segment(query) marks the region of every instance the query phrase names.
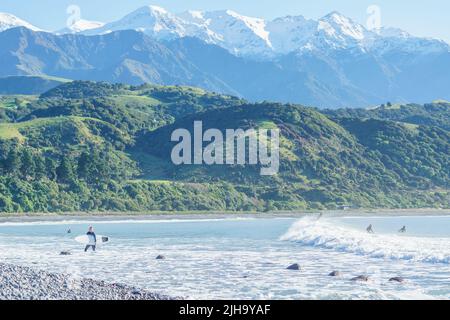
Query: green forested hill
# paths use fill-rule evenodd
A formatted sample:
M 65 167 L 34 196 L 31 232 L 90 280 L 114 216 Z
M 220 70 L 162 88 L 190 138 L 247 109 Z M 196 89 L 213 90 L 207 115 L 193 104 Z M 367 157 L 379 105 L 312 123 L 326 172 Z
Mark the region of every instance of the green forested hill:
M 282 133 L 281 148 L 281 167 L 279 175 L 275 177 L 260 177 L 257 170 L 239 167 L 207 166 L 179 167 L 169 171 L 171 179 L 204 183 L 218 181 L 226 181 L 244 190 L 248 190 L 247 195 L 257 194 L 257 199 L 269 203 L 270 209 L 284 209 L 299 206 L 305 207 L 338 204 L 348 204 L 366 207 L 379 206 L 406 206 L 437 202 L 448 202 L 448 198 L 438 192 L 434 194 L 429 190 L 446 190 L 450 184 L 450 135 L 447 131 L 434 127 L 407 125 L 388 121 L 370 120 L 347 120 L 339 125 L 318 112 L 303 107 L 264 103 L 211 111 L 191 116 L 147 134 L 139 145 L 154 155 L 169 159 L 172 146 L 169 142 L 171 132 L 177 128 L 191 128 L 194 120 L 202 120 L 205 128 L 247 128 L 271 125 L 280 128 Z
M 435 107 L 414 105 L 407 110 L 379 112 L 363 110 L 342 110 L 322 113 L 310 108 L 272 103 L 249 104 L 240 99 L 186 87 L 134 86 L 76 81 L 64 84 L 38 97 L 22 96 L 0 98 L 0 212 L 92 211 L 113 210 L 117 211 L 232 210 L 283 210 L 335 208 L 340 206 L 397 208 L 402 207 L 450 207 L 450 134 L 448 130 L 448 104 L 440 103 Z M 171 149 L 170 134 L 177 128 L 192 129 L 194 120 L 202 120 L 205 128 L 231 129 L 266 128 L 278 127 L 281 131 L 281 165 L 279 175 L 262 177 L 257 166 L 174 166 L 170 160 Z
M 389 103 L 373 109 L 348 109 L 328 110 L 323 112 L 331 117 L 336 118 L 352 118 L 388 120 L 420 125 L 435 126 L 440 127 L 446 130 L 450 130 L 450 102 L 444 101 L 435 101 L 435 102 L 422 105 L 417 104 L 393 105 Z

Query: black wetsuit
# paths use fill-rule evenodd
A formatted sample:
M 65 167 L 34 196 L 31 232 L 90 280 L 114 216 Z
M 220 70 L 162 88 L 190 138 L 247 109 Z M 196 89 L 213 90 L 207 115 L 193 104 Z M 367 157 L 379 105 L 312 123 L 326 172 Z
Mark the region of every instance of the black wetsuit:
M 89 236 L 93 236 L 94 240 L 94 245 L 90 244 L 86 245 L 85 250 L 86 253 L 89 248 L 92 248 L 93 251 L 97 250 L 96 249 L 96 242 L 97 242 L 95 233 L 93 232 L 87 232 L 88 237 Z

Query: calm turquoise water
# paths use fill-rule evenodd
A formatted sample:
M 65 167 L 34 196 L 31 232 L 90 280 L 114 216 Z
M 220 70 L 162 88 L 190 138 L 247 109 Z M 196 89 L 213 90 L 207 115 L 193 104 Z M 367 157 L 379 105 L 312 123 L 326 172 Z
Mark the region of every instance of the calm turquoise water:
M 242 219 L 187 221 L 115 221 L 107 222 L 71 221 L 54 223 L 0 224 L 0 261 L 71 274 L 74 278 L 87 277 L 114 282 L 120 282 L 171 295 L 190 298 L 251 299 L 450 299 L 450 217 L 418 217 L 364 218 Z M 83 253 L 83 246 L 72 240 L 78 235 L 85 233 L 89 225 L 94 225 L 97 234 L 108 235 L 111 239 L 110 243 L 98 248 L 97 252 Z M 372 279 L 367 283 L 354 283 L 349 279 L 360 274 L 368 274 Z M 400 275 L 406 279 L 406 284 L 388 283 L 389 278 Z M 285 268 L 293 263 L 299 263 L 303 268 L 302 272 L 289 271 Z M 331 278 L 326 275 L 335 270 L 342 271 L 343 277 Z M 364 231 L 369 224 L 373 224 L 376 234 L 370 235 Z M 72 256 L 59 256 L 61 250 L 72 251 Z M 405 224 L 408 232 L 402 235 L 397 232 Z M 166 255 L 166 260 L 154 260 L 158 254 Z M 73 231 L 69 236 L 65 231 L 69 228 Z

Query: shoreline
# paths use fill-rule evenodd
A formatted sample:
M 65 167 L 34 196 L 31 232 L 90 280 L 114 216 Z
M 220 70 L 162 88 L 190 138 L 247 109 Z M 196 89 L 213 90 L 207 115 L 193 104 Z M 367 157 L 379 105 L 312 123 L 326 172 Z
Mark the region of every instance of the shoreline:
M 359 210 L 340 210 L 318 211 L 286 211 L 262 213 L 250 212 L 148 212 L 140 212 L 136 213 L 130 212 L 87 212 L 53 213 L 19 214 L 3 215 L 0 212 L 0 223 L 55 222 L 62 222 L 70 220 L 102 222 L 123 220 L 128 221 L 139 221 L 178 220 L 213 220 L 236 219 L 260 219 L 283 218 L 301 218 L 321 214 L 325 217 L 392 217 L 437 216 L 450 216 L 450 209 L 361 209 Z
M 146 291 L 134 287 L 119 283 L 110 283 L 81 277 L 77 278 L 72 275 L 66 274 L 49 273 L 44 271 L 22 266 L 0 263 L 0 282 L 1 286 L 0 295 L 0 300 L 103 300 L 173 300 L 180 299 Z

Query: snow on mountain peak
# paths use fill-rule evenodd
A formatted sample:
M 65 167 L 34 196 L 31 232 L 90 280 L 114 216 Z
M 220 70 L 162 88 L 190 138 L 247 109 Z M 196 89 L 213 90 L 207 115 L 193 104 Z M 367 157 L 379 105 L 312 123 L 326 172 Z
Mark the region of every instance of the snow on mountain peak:
M 204 20 L 203 13 L 202 11 L 194 10 L 189 10 L 179 15 L 181 18 L 185 18 L 186 20 L 190 20 L 193 22 L 203 22 Z
M 392 51 L 400 51 L 405 53 L 424 54 L 450 52 L 450 45 L 446 42 L 438 39 L 422 38 L 414 36 L 400 29 L 394 28 L 381 28 L 378 32 L 377 36 L 373 42 L 371 49 L 379 54 L 383 54 Z
M 237 13 L 231 10 L 227 10 L 226 13 L 230 16 L 234 18 L 239 21 L 241 21 L 253 32 L 262 39 L 270 46 L 271 46 L 269 38 L 269 33 L 266 29 L 266 23 L 264 19 L 245 16 Z
M 95 29 L 89 30 L 84 34 L 103 34 L 119 30 L 135 30 L 143 32 L 157 38 L 170 38 L 183 37 L 186 33 L 183 25 L 183 21 L 174 15 L 162 8 L 154 5 L 150 5 L 139 8 L 117 21 L 105 24 L 103 27 Z
M 408 38 L 412 36 L 407 32 L 401 29 L 397 28 L 388 27 L 384 27 L 378 30 L 377 31 L 377 32 L 380 36 L 392 38 L 392 37 L 401 38 Z
M 156 17 L 160 16 L 169 15 L 169 12 L 163 8 L 158 6 L 152 5 L 148 5 L 139 8 L 124 17 L 150 16 Z
M 307 42 L 313 37 L 317 30 L 317 21 L 307 19 L 302 16 L 285 16 L 287 17 L 278 18 L 272 21 L 268 22 L 266 27 L 269 33 L 270 40 L 275 51 L 281 53 L 288 53 L 296 50 L 306 45 Z
M 177 18 L 163 8 L 153 5 L 149 5 L 151 6 L 146 6 L 139 8 L 118 21 L 119 22 L 133 24 L 140 23 L 144 23 L 150 25 L 161 20 L 167 20 L 168 23 L 172 20 L 176 20 Z
M 344 39 L 345 37 L 349 37 L 356 40 L 363 40 L 367 34 L 367 30 L 361 25 L 353 21 L 349 18 L 343 15 L 336 11 L 334 11 L 319 20 L 319 30 L 323 30 L 325 32 L 330 36 L 339 37 L 337 38 Z
M 72 24 L 72 25 L 58 31 L 55 32 L 58 34 L 65 34 L 72 33 L 72 34 L 99 28 L 104 26 L 105 24 L 101 22 L 96 21 L 92 21 L 81 19 Z
M 13 15 L 8 13 L 4 13 L 0 12 L 0 32 L 13 28 L 18 27 L 24 27 L 34 31 L 42 31 L 42 30 L 19 18 Z
M 161 7 L 154 5 L 149 5 L 148 8 L 153 12 L 160 14 L 168 14 L 167 10 Z
M 194 24 L 199 28 L 195 31 L 205 33 L 199 37 L 202 38 L 208 37 L 210 42 L 221 46 L 238 55 L 264 55 L 268 54 L 272 51 L 269 37 L 269 33 L 266 29 L 266 23 L 263 19 L 250 17 L 239 14 L 231 10 L 220 10 L 218 11 L 205 12 L 201 11 L 188 11 L 180 14 L 179 17 L 188 23 Z M 189 34 L 192 36 L 198 36 L 195 34 Z

